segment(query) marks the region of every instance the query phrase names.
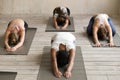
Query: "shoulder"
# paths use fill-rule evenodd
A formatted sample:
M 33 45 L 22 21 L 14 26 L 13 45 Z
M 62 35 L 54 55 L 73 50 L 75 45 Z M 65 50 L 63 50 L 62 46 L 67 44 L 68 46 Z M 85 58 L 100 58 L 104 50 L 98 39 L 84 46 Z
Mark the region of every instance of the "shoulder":
M 19 18 L 17 19 L 15 19 L 11 22 L 15 22 L 24 23 L 24 20 Z
M 19 19 L 15 19 L 11 21 L 8 27 L 11 28 L 15 27 L 15 26 L 21 30 L 23 30 L 24 32 L 25 27 L 24 29 L 24 24 L 25 24 L 24 20 L 17 18 Z
M 10 25 L 13 24 L 24 24 L 24 20 L 17 18 L 19 19 L 15 19 L 10 21 Z

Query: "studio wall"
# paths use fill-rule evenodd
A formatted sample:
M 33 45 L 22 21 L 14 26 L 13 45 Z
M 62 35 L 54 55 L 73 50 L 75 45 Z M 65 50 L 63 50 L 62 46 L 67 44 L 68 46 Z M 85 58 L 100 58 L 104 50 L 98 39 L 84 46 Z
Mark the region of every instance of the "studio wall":
M 52 12 L 55 7 L 60 6 L 66 6 L 70 8 L 72 14 L 91 14 L 102 13 L 106 13 L 114 15 L 119 15 L 120 13 L 120 8 L 119 4 L 120 0 L 99 0 L 101 1 L 95 0 L 0 0 L 0 14 L 36 14 L 41 15 L 45 14 L 48 15 L 52 15 Z

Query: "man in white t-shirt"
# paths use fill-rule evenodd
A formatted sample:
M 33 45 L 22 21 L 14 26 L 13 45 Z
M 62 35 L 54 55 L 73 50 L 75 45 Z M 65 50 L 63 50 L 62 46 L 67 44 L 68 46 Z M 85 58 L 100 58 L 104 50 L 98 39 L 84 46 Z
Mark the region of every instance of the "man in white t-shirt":
M 73 67 L 75 55 L 75 49 L 76 51 L 75 47 L 75 43 L 76 39 L 75 36 L 68 32 L 60 32 L 58 33 L 52 37 L 51 44 L 51 53 L 52 65 L 53 71 L 55 76 L 59 78 L 62 76 L 62 74 L 59 69 L 61 67 L 62 67 L 66 66 L 66 70 L 64 74 L 63 75 L 64 76 L 67 78 L 70 78 L 71 76 L 71 71 Z

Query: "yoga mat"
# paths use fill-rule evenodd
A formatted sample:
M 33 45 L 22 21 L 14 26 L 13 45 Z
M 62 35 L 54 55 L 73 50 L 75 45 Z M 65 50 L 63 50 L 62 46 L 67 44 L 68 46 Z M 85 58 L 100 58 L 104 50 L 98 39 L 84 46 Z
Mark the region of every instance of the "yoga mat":
M 49 17 L 48 23 L 45 31 L 48 32 L 75 32 L 74 26 L 74 22 L 73 17 L 70 17 L 70 20 L 71 24 L 64 30 L 56 30 L 53 24 L 53 17 Z
M 27 32 L 26 33 L 25 40 L 23 46 L 19 48 L 14 52 L 7 52 L 4 48 L 4 36 L 1 36 L 0 39 L 0 55 L 4 55 L 8 54 L 12 55 L 10 54 L 17 55 L 27 55 L 28 52 L 30 47 L 36 31 L 36 28 L 28 28 Z
M 51 62 L 50 51 L 50 46 L 45 46 L 44 49 L 44 54 L 43 52 L 40 65 L 40 69 L 38 75 L 37 80 L 49 80 L 47 79 L 52 80 L 63 80 L 67 79 L 63 76 L 60 78 L 56 78 L 53 74 L 51 66 Z M 76 54 L 75 58 L 74 65 L 72 72 L 72 77 L 66 80 L 87 80 L 86 71 L 85 73 L 84 63 L 81 51 L 81 48 L 80 47 L 76 47 Z M 61 73 L 64 69 L 65 68 L 62 69 L 63 68 L 59 69 L 62 70 Z
M 118 33 L 116 33 L 113 38 L 113 41 L 115 45 L 114 47 L 120 47 L 120 35 L 119 37 Z M 110 47 L 106 44 L 108 44 L 108 40 L 99 40 L 101 44 L 104 44 L 100 47 Z M 92 47 L 96 47 L 93 41 L 93 38 L 91 36 L 87 36 L 89 40 Z M 87 29 L 87 27 L 84 27 L 85 32 Z M 86 33 L 87 35 L 87 32 Z
M 0 72 L 0 80 L 15 80 L 17 73 L 18 72 Z

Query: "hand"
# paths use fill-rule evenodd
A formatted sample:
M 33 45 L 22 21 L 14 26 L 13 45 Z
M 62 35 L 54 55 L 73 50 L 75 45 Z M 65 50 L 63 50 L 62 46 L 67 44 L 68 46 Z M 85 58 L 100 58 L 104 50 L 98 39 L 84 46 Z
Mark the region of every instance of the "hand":
M 54 75 L 58 78 L 59 78 L 63 75 L 62 74 L 58 69 L 58 71 L 54 71 Z
M 115 46 L 113 42 L 107 44 L 111 47 Z
M 12 50 L 10 49 L 12 48 L 8 47 L 7 46 L 6 51 L 10 52 Z
M 98 42 L 96 43 L 95 44 L 96 47 L 100 47 L 102 45 Z
M 14 48 L 6 48 L 6 51 L 11 52 L 16 51 L 17 48 L 13 47 Z
M 60 28 L 63 30 L 64 30 L 67 28 L 65 27 Z
M 61 28 L 57 26 L 56 29 L 59 30 Z
M 17 48 L 16 47 L 12 47 L 11 50 L 12 51 L 16 51 Z
M 66 71 L 64 74 L 64 75 L 66 78 L 70 78 L 71 76 L 71 71 Z

